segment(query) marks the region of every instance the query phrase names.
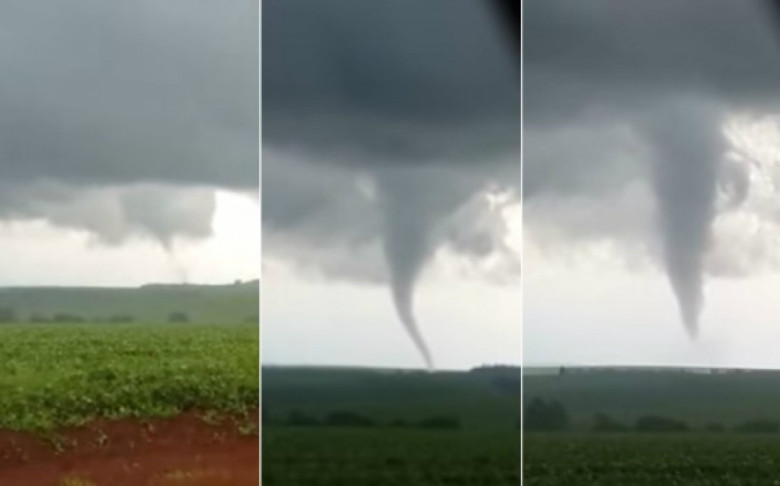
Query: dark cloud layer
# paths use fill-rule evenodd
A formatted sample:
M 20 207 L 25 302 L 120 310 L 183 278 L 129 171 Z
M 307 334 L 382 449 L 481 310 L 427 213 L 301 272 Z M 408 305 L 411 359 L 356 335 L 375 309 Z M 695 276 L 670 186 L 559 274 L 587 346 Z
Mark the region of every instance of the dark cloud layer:
M 44 201 L 59 198 L 58 192 L 46 193 L 43 188 L 58 188 L 74 200 L 85 194 L 81 207 L 95 194 L 90 190 L 117 188 L 112 200 L 123 199 L 124 213 L 150 233 L 164 239 L 186 226 L 198 226 L 197 234 L 210 220 L 214 204 L 184 204 L 202 198 L 202 187 L 223 187 L 245 190 L 257 189 L 259 175 L 258 130 L 258 4 L 253 0 L 239 0 L 227 3 L 202 0 L 111 2 L 92 0 L 28 2 L 13 0 L 0 3 L 0 64 L 3 74 L 0 84 L 0 181 L 13 189 L 14 197 L 4 197 L 1 212 L 24 218 L 34 206 L 38 217 L 61 220 L 52 206 L 52 214 L 43 214 Z M 121 220 L 95 225 L 76 215 L 65 219 L 74 226 L 99 232 L 102 239 L 116 238 L 117 232 L 100 233 L 102 227 L 123 226 Z M 156 186 L 154 198 L 128 196 L 139 192 L 120 189 L 129 184 L 150 184 Z M 182 196 L 182 190 L 163 190 L 172 186 L 195 187 L 196 196 Z M 180 223 L 178 217 L 162 219 L 168 208 L 178 206 L 177 214 L 191 223 Z
M 495 153 L 518 144 L 519 122 L 518 69 L 511 57 L 513 53 L 491 11 L 485 2 L 434 0 L 423 3 L 409 0 L 368 4 L 359 0 L 342 0 L 326 3 L 309 0 L 272 1 L 263 4 L 263 137 L 266 142 L 298 146 L 302 142 L 331 149 L 342 155 L 353 151 L 408 161 L 430 158 L 465 158 L 470 164 L 474 153 L 484 157 L 488 146 Z M 369 164 L 374 157 L 365 157 L 356 163 Z M 465 136 L 465 140 L 451 137 L 454 132 Z
M 525 4 L 524 82 L 527 95 L 524 105 L 525 118 L 533 125 L 548 122 L 560 123 L 561 119 L 583 114 L 609 116 L 619 112 L 637 112 L 659 98 L 680 95 L 711 98 L 741 106 L 775 100 L 780 81 L 780 64 L 778 60 L 778 36 L 765 2 L 758 0 L 740 1 L 714 0 L 703 5 L 695 0 L 683 0 L 671 2 L 645 2 L 641 0 L 557 0 L 553 1 L 531 0 Z
M 519 74 L 509 40 L 487 3 L 461 0 L 371 2 L 339 0 L 324 3 L 313 0 L 266 0 L 263 4 L 263 224 L 266 255 L 308 257 L 304 263 L 336 276 L 374 281 L 376 266 L 370 259 L 356 264 L 353 260 L 377 255 L 377 251 L 361 252 L 354 249 L 375 248 L 379 239 L 389 270 L 379 278 L 390 283 L 400 317 L 423 354 L 429 355 L 416 329 L 411 308 L 414 283 L 431 255 L 443 243 L 437 228 L 474 194 L 491 184 L 519 189 Z M 353 261 L 340 267 L 331 263 L 346 261 L 332 256 L 351 250 Z M 370 276 L 353 274 L 359 268 L 370 269 Z
M 175 237 L 201 238 L 211 235 L 211 220 L 216 206 L 213 189 L 201 187 L 166 186 L 155 184 L 137 184 L 116 186 L 84 187 L 72 187 L 49 182 L 39 182 L 21 187 L 0 183 L 0 219 L 29 220 L 42 219 L 58 227 L 86 230 L 93 234 L 99 242 L 110 245 L 118 245 L 131 238 L 137 236 L 153 238 L 170 250 Z
M 524 158 L 526 211 L 535 211 L 535 200 L 549 197 L 606 196 L 637 180 L 644 180 L 653 190 L 663 250 L 662 257 L 689 331 L 694 333 L 701 304 L 705 255 L 709 247 L 719 192 L 727 191 L 733 204 L 745 199 L 749 189 L 745 171 L 725 160 L 726 148 L 721 123 L 735 111 L 765 112 L 780 107 L 780 39 L 764 2 L 699 1 L 647 2 L 640 0 L 532 0 L 525 3 L 525 47 L 524 56 L 526 151 Z
M 66 3 L 53 1 L 39 2 L 10 1 L 0 4 L 0 64 L 4 67 L 0 86 L 0 173 L 4 180 L 25 181 L 42 177 L 82 183 L 164 182 L 256 187 L 258 168 L 258 99 L 257 4 L 249 0 L 232 1 L 229 7 L 219 2 L 198 0 L 103 2 L 96 0 L 79 0 Z

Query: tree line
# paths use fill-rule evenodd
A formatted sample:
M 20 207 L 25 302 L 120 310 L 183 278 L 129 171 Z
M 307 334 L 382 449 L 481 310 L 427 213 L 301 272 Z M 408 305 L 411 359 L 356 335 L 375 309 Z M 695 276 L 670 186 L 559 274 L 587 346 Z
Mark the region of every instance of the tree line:
M 632 423 L 623 422 L 605 413 L 596 413 L 593 418 L 591 428 L 595 432 L 641 432 L 674 433 L 690 431 L 694 429 L 686 421 L 661 415 L 644 415 L 639 417 Z M 525 406 L 523 417 L 524 430 L 534 432 L 554 432 L 571 430 L 573 427 L 569 416 L 563 405 L 555 400 L 546 400 L 535 398 Z M 731 430 L 742 433 L 780 433 L 780 422 L 767 419 L 752 419 L 734 426 Z M 721 423 L 711 423 L 704 426 L 703 430 L 709 432 L 723 432 L 728 429 Z
M 447 415 L 433 415 L 417 421 L 409 421 L 398 418 L 386 422 L 382 422 L 366 415 L 350 411 L 340 410 L 329 413 L 321 418 L 308 414 L 300 410 L 291 410 L 286 419 L 279 421 L 272 418 L 268 408 L 264 406 L 262 410 L 262 425 L 271 425 L 297 427 L 331 426 L 342 427 L 371 427 L 384 426 L 396 428 L 414 427 L 428 429 L 458 429 L 462 426 L 458 417 Z
M 128 314 L 117 314 L 106 317 L 88 318 L 81 315 L 69 312 L 59 312 L 49 315 L 45 315 L 41 313 L 36 313 L 30 314 L 26 320 L 19 316 L 15 310 L 11 307 L 0 307 L 0 324 L 10 324 L 27 322 L 34 323 L 78 323 L 91 322 L 128 323 L 135 322 L 135 316 Z M 181 311 L 170 312 L 166 320 L 171 323 L 185 323 L 190 322 L 189 314 Z

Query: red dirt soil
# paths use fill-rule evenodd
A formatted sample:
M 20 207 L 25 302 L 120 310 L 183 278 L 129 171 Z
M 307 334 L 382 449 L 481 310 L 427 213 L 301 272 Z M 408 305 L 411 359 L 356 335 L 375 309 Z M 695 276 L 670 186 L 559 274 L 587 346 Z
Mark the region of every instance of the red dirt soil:
M 259 458 L 258 415 L 255 411 L 248 418 L 240 419 L 223 417 L 218 421 L 205 419 L 203 414 L 189 413 L 166 419 L 95 421 L 81 427 L 62 430 L 45 436 L 4 430 L 0 430 L 0 486 L 254 486 L 259 484 Z

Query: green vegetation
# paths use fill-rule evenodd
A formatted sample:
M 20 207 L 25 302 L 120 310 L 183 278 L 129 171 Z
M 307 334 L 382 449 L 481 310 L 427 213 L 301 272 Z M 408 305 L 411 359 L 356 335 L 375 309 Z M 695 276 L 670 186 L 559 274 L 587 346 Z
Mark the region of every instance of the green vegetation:
M 749 435 L 732 433 L 644 434 L 633 433 L 621 434 L 547 434 L 527 433 L 524 438 L 524 461 L 523 474 L 524 484 L 530 486 L 647 486 L 772 485 L 777 483 L 780 466 L 780 440 L 770 435 Z
M 388 424 L 395 420 L 402 420 L 414 424 L 433 417 L 456 417 L 464 429 L 516 430 L 520 414 L 519 391 L 519 370 L 514 369 L 492 374 L 485 372 L 459 372 L 445 371 L 430 373 L 423 371 L 406 371 L 346 368 L 263 367 L 263 397 L 269 425 L 283 423 L 294 411 L 321 421 L 333 412 L 348 411 L 370 418 L 380 424 Z M 507 388 L 505 382 L 514 377 L 518 384 L 517 391 Z
M 529 485 L 592 485 L 599 486 L 626 485 L 753 485 L 776 484 L 780 467 L 780 411 L 776 407 L 780 394 L 780 373 L 764 371 L 705 374 L 680 371 L 593 370 L 584 372 L 525 376 L 525 422 L 533 422 L 524 434 L 524 482 Z M 559 408 L 559 414 L 571 418 L 563 425 L 551 426 L 541 427 L 550 410 Z M 545 405 L 543 413 L 539 414 L 540 403 Z
M 321 427 L 317 428 L 263 427 L 263 486 L 337 485 L 370 485 L 380 486 L 413 485 L 482 485 L 489 486 L 516 485 L 520 483 L 520 443 L 516 429 L 495 430 L 443 431 L 418 429 Z
M 519 369 L 482 370 L 469 372 L 436 372 L 335 368 L 270 368 L 263 369 L 263 485 L 310 485 L 372 484 L 376 485 L 421 484 L 515 485 L 519 483 L 520 438 L 517 427 L 520 407 L 519 392 Z
M 79 324 L 26 324 L 0 325 L 0 428 L 25 429 L 44 429 L 78 424 L 95 417 L 108 418 L 164 416 L 191 409 L 239 412 L 257 408 L 259 379 L 258 372 L 259 334 L 257 325 L 241 324 L 111 324 L 101 323 Z
M 524 419 L 524 430 L 534 431 L 539 430 L 549 431 L 564 430 L 569 427 L 569 421 L 567 413 L 561 404 L 556 401 L 551 401 L 547 402 L 538 398 L 534 398 L 525 408 Z
M 667 371 L 593 371 L 582 373 L 575 373 L 540 375 L 525 375 L 524 380 L 524 400 L 526 407 L 533 398 L 558 401 L 565 407 L 570 419 L 572 428 L 582 430 L 591 429 L 593 417 L 599 413 L 604 413 L 623 423 L 633 424 L 642 416 L 651 414 L 674 418 L 686 422 L 694 429 L 701 429 L 712 423 L 721 424 L 727 428 L 732 428 L 746 421 L 756 419 L 780 419 L 780 372 L 766 371 L 740 372 L 717 374 L 701 374 L 671 370 Z

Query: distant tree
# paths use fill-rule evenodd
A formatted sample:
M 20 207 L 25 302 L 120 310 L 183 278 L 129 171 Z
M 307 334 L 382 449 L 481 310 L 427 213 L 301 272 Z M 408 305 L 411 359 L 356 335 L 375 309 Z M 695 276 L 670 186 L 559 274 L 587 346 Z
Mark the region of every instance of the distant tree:
M 780 429 L 780 424 L 775 421 L 763 419 L 755 419 L 742 423 L 735 427 L 734 431 L 745 433 L 777 433 Z
M 688 430 L 688 425 L 683 421 L 667 417 L 652 415 L 648 415 L 639 418 L 636 422 L 635 429 L 640 432 L 683 432 Z
M 526 430 L 533 431 L 558 431 L 567 429 L 569 426 L 569 418 L 567 413 L 561 403 L 552 400 L 547 402 L 539 398 L 535 398 L 525 407 L 524 420 L 524 425 Z
M 133 316 L 124 314 L 125 315 L 116 315 L 112 316 L 109 318 L 109 322 L 114 323 L 129 323 L 134 322 L 135 318 Z
M 470 369 L 468 372 L 478 374 L 501 375 L 510 375 L 519 376 L 522 374 L 522 370 L 519 366 L 505 365 L 482 365 Z
M 434 416 L 428 417 L 419 422 L 419 426 L 422 428 L 431 429 L 456 429 L 460 428 L 460 421 L 457 417 L 451 416 L 443 416 Z
M 407 427 L 410 425 L 407 420 L 406 420 L 402 418 L 397 418 L 392 420 L 389 424 L 390 427 L 398 428 L 402 428 Z
M 507 395 L 518 397 L 521 397 L 521 380 L 520 376 L 498 376 L 492 379 L 493 385 L 501 392 Z
M 243 320 L 247 323 L 259 323 L 259 315 L 251 315 L 249 316 L 248 316 Z
M 7 307 L 3 307 L 5 308 L 0 308 L 0 324 L 12 323 L 16 322 L 16 316 L 15 312 L 13 308 Z
M 705 426 L 705 430 L 708 432 L 713 432 L 717 433 L 724 432 L 726 428 L 722 425 L 724 424 L 716 423 L 710 423 Z
M 326 421 L 327 425 L 353 427 L 364 427 L 376 425 L 375 421 L 369 417 L 357 413 L 346 411 L 338 411 L 332 413 L 327 416 Z
M 168 318 L 168 322 L 173 323 L 189 323 L 189 317 L 186 313 L 178 311 L 180 312 L 173 312 L 169 314 Z
M 294 426 L 313 426 L 320 425 L 320 422 L 315 418 L 306 414 L 298 409 L 291 411 L 287 421 L 287 425 Z
M 34 323 L 46 323 L 51 322 L 51 319 L 45 316 L 40 315 L 36 314 L 32 314 L 29 318 L 29 322 Z
M 593 430 L 599 432 L 621 432 L 626 431 L 630 428 L 627 425 L 620 422 L 608 415 L 603 413 L 597 413 L 594 417 Z
M 73 314 L 63 312 L 57 313 L 53 316 L 53 321 L 59 323 L 79 323 L 84 322 L 84 318 L 80 316 Z

